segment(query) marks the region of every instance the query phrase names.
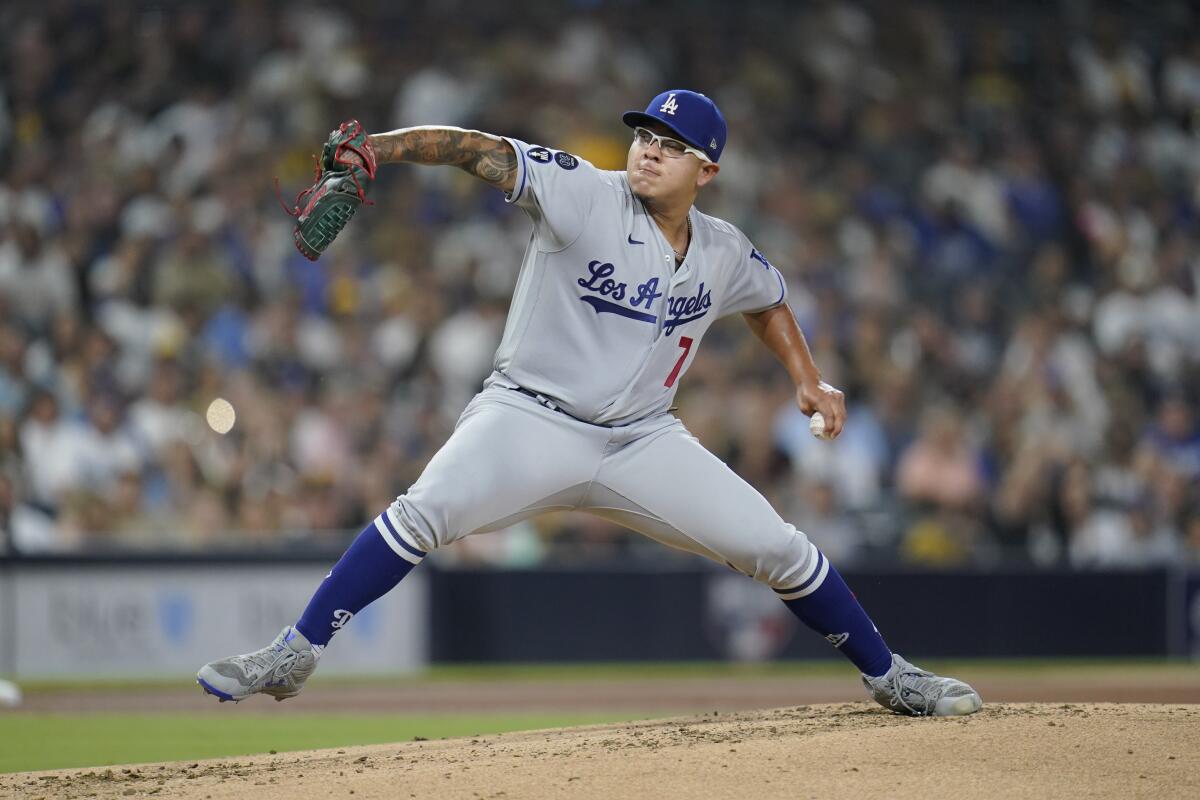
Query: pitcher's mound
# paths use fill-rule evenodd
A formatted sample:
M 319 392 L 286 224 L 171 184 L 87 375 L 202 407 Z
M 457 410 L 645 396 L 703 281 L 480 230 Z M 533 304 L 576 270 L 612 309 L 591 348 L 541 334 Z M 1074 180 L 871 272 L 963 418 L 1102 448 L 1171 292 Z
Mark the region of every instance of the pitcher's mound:
M 1043 797 L 1064 798 L 1200 798 L 1200 706 L 1131 704 L 995 704 L 970 717 L 951 719 L 907 719 L 864 704 L 834 704 L 426 742 L 414 742 L 165 765 L 0 776 L 0 795 L 66 797 L 277 798 L 316 797 L 469 799 L 624 798 L 949 798 Z

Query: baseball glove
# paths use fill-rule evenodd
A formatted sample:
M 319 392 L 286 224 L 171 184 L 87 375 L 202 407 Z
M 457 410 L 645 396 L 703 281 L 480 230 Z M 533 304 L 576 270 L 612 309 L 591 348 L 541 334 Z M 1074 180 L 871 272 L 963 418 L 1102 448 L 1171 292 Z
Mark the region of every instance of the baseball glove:
M 283 209 L 297 220 L 293 234 L 297 249 L 309 260 L 316 261 L 364 203 L 372 204 L 365 198 L 376 175 L 377 165 L 375 156 L 366 132 L 357 120 L 348 120 L 331 132 L 316 166 L 314 184 L 298 195 L 292 209 Z

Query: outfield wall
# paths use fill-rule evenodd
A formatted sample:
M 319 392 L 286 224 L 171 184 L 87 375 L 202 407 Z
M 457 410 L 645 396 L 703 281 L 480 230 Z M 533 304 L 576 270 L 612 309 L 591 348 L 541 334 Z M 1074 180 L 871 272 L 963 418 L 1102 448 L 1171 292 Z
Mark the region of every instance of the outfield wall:
M 324 674 L 390 673 L 417 670 L 431 662 L 742 660 L 837 657 L 822 638 L 801 627 L 769 590 L 732 572 L 703 568 L 600 568 L 515 571 L 440 569 L 430 563 L 348 624 L 322 662 Z M 0 673 L 28 678 L 167 675 L 191 670 L 215 656 L 257 649 L 297 616 L 332 561 L 327 553 L 283 559 L 0 559 Z M 887 571 L 848 573 L 846 579 L 892 645 L 913 657 L 1200 657 L 1200 573 L 1177 570 L 1091 572 L 995 570 L 948 572 Z
M 714 571 L 645 572 L 541 571 L 535 573 L 458 570 L 439 574 L 432 584 L 432 652 L 434 661 L 506 661 L 818 658 L 835 656 L 824 640 L 802 627 L 770 591 L 736 574 Z M 914 657 L 1144 657 L 1200 655 L 1200 576 L 1165 570 L 1094 572 L 1010 570 L 1003 571 L 925 572 L 905 571 L 845 573 L 846 580 L 892 646 Z

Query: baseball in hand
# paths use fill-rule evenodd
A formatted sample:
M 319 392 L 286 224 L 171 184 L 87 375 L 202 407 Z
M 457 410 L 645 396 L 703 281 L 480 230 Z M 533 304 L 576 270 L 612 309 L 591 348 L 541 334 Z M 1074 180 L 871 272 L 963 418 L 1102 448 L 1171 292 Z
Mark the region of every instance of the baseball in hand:
M 823 415 L 819 412 L 814 412 L 810 418 L 809 426 L 811 434 L 815 437 L 819 439 L 827 440 L 833 438 L 826 432 L 826 424 Z

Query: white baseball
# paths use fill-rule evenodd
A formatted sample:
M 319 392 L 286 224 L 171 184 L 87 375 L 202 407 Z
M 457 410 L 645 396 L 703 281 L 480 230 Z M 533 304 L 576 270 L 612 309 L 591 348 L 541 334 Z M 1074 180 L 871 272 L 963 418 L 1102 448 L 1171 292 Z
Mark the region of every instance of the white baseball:
M 815 438 L 828 440 L 832 438 L 826 431 L 826 424 L 823 415 L 819 412 L 815 412 L 811 415 L 809 424 L 810 432 Z

